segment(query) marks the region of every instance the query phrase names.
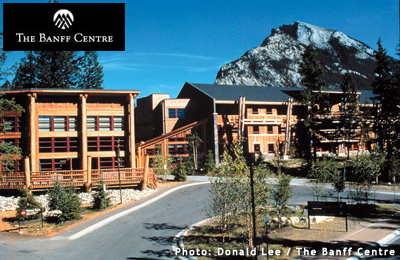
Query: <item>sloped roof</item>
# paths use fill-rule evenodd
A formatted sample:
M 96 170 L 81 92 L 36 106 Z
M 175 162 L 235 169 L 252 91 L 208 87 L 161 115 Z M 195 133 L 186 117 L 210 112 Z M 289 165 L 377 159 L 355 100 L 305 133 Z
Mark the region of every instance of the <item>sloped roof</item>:
M 281 102 L 286 102 L 290 96 L 281 90 L 293 90 L 302 91 L 298 88 L 285 88 L 271 87 L 257 86 L 235 85 L 227 85 L 209 84 L 187 83 L 201 91 L 212 98 L 219 101 L 234 101 L 239 100 L 239 96 L 245 96 L 247 101 L 258 101 Z

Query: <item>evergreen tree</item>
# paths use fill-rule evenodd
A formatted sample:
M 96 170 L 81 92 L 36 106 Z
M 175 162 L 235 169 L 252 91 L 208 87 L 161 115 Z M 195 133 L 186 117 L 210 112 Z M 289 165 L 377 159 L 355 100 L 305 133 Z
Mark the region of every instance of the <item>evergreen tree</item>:
M 60 210 L 61 206 L 61 205 L 63 202 L 64 197 L 66 194 L 66 192 L 62 185 L 61 181 L 57 177 L 53 187 L 52 189 L 48 190 L 49 200 L 49 208 L 52 210 Z
M 63 197 L 59 206 L 59 208 L 62 212 L 62 213 L 59 218 L 60 222 L 65 222 L 65 221 L 78 219 L 80 218 L 81 208 L 81 201 L 79 197 L 75 192 L 75 186 L 71 185 L 68 189 Z
M 37 209 L 41 208 L 41 205 L 36 199 L 33 195 L 33 194 L 28 191 L 30 190 L 25 189 L 21 189 L 20 191 L 21 195 L 19 199 L 17 205 L 18 205 L 18 209 L 17 211 L 19 216 L 22 209 Z M 21 220 L 29 219 L 30 218 L 34 218 L 34 216 L 24 216 L 26 217 L 21 217 Z
M 187 177 L 187 171 L 185 163 L 181 162 L 173 169 L 172 175 L 173 173 L 174 177 L 174 180 L 177 181 L 186 181 Z
M 78 86 L 78 88 L 83 89 L 103 89 L 102 85 L 104 80 L 103 79 L 104 74 L 103 73 L 103 66 L 101 66 L 97 60 L 98 56 L 97 52 L 93 51 L 85 51 L 84 55 L 80 61 L 80 76 Z
M 208 152 L 205 158 L 204 169 L 207 173 L 211 173 L 215 171 L 216 170 L 215 159 L 214 161 L 214 156 L 211 150 L 208 150 Z
M 302 59 L 300 70 L 301 75 L 303 76 L 302 83 L 305 87 L 305 89 L 302 93 L 301 97 L 301 101 L 307 110 L 307 115 L 304 121 L 304 125 L 308 130 L 308 134 L 311 140 L 314 153 L 314 160 L 316 160 L 317 145 L 319 140 L 319 128 L 323 118 L 329 111 L 329 102 L 326 94 L 322 92 L 327 83 L 321 77 L 324 72 L 322 65 L 317 59 L 315 50 L 312 44 L 307 46 Z
M 97 89 L 102 88 L 103 78 L 102 66 L 97 62 L 97 53 L 92 51 L 85 52 L 83 56 L 79 56 L 77 51 L 28 51 L 19 64 L 15 77 L 12 83 L 14 89 L 35 88 L 52 88 L 71 89 L 75 88 L 88 89 Z
M 105 191 L 103 187 L 104 183 L 104 181 L 101 177 L 100 179 L 97 186 L 97 192 L 93 194 L 93 200 L 94 198 L 93 207 L 95 209 L 104 209 L 109 206 L 110 206 L 110 197 L 109 192 Z
M 22 156 L 22 150 L 14 145 L 10 142 L 0 142 L 0 166 L 1 164 L 0 176 L 1 178 L 1 172 L 5 172 L 13 170 L 15 165 L 15 156 Z M 7 99 L 1 98 L 2 94 L 0 92 L 0 117 L 4 117 L 10 112 L 25 112 L 22 106 L 16 103 L 14 99 Z M 5 64 L 7 56 L 7 52 L 3 51 L 3 47 L 0 47 L 0 81 L 5 80 L 9 76 L 13 74 L 13 68 L 5 68 Z M 6 131 L 6 125 L 0 123 L 0 132 L 5 133 Z M 3 33 L 0 31 L 0 40 Z M 7 84 L 7 80 L 3 85 L 3 86 Z
M 341 139 L 344 140 L 346 146 L 350 152 L 351 141 L 360 138 L 359 133 L 356 132 L 360 124 L 360 118 L 358 106 L 358 102 L 357 87 L 350 74 L 346 73 L 343 78 L 343 83 L 342 81 L 341 88 L 343 93 L 341 101 L 339 121 L 339 127 L 338 131 Z M 348 159 L 349 157 L 349 151 L 348 153 Z
M 399 139 L 398 134 L 396 131 L 396 127 L 399 123 L 400 110 L 399 105 L 399 86 L 394 85 L 392 79 L 392 70 L 386 51 L 382 46 L 380 39 L 378 41 L 378 51 L 375 52 L 375 57 L 378 65 L 374 71 L 376 76 L 373 84 L 372 82 L 374 98 L 374 130 L 377 136 L 376 137 L 377 142 L 380 147 L 386 148 L 389 155 L 393 154 L 395 142 Z

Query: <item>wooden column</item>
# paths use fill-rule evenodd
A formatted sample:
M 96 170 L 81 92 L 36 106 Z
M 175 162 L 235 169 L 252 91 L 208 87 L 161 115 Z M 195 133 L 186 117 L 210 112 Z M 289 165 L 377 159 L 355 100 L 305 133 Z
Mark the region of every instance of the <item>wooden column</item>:
M 28 190 L 31 185 L 31 177 L 30 172 L 29 157 L 25 157 L 24 160 L 24 165 L 25 181 L 25 188 Z
M 86 170 L 87 170 L 87 119 L 87 114 L 86 103 L 88 95 L 86 94 L 80 94 L 80 104 L 81 132 L 81 149 L 80 153 L 81 165 L 81 169 Z
M 87 175 L 86 190 L 88 193 L 91 189 L 91 178 L 92 162 L 92 158 L 93 157 L 89 156 L 87 158 Z
M 30 99 L 29 104 L 30 130 L 29 128 L 30 146 L 30 164 L 32 172 L 36 172 L 39 171 L 38 166 L 38 137 L 37 133 L 38 127 L 38 116 L 36 108 L 36 104 L 35 102 L 37 97 L 35 93 L 28 95 L 29 99 Z
M 133 94 L 129 94 L 129 141 L 129 156 L 130 166 L 131 168 L 135 168 L 136 167 L 135 158 L 135 153 L 136 155 L 135 148 L 135 129 L 134 110 L 134 100 L 135 96 Z
M 148 183 L 148 179 L 149 163 L 149 156 L 146 154 L 144 174 L 143 177 L 142 186 L 142 190 L 146 189 Z

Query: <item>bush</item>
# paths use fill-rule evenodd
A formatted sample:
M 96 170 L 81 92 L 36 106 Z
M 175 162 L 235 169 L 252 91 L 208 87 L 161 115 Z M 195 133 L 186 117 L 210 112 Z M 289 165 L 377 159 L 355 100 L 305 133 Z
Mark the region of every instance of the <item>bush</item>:
M 62 203 L 63 199 L 66 194 L 66 192 L 64 188 L 62 187 L 61 182 L 57 177 L 53 187 L 52 189 L 48 190 L 49 200 L 49 206 L 51 210 L 60 210 L 60 207 Z
M 107 204 L 108 207 L 110 204 L 110 198 L 108 192 L 103 189 L 104 181 L 102 178 L 99 180 L 99 184 L 97 187 L 97 192 L 93 194 L 93 200 L 94 198 L 93 207 L 95 209 L 105 209 Z
M 216 168 L 214 156 L 211 150 L 208 150 L 208 152 L 205 159 L 204 168 L 207 173 L 210 173 L 215 172 Z
M 75 186 L 71 185 L 65 193 L 65 194 L 59 202 L 58 207 L 59 205 L 59 210 L 63 211 L 62 212 L 61 216 L 59 218 L 60 222 L 65 222 L 65 221 L 78 219 L 82 216 L 80 216 L 81 210 L 81 201 L 77 194 L 75 192 Z
M 18 205 L 19 209 L 17 211 L 19 216 L 21 210 L 24 209 L 29 209 L 42 208 L 41 204 L 37 201 L 35 197 L 26 189 L 21 189 L 20 191 L 21 195 L 18 201 Z M 19 219 L 23 220 L 35 218 L 38 217 L 35 215 L 33 216 L 28 216 L 22 217 Z
M 187 171 L 185 163 L 180 162 L 173 170 L 173 175 L 175 176 L 174 180 L 177 181 L 186 181 L 187 177 Z

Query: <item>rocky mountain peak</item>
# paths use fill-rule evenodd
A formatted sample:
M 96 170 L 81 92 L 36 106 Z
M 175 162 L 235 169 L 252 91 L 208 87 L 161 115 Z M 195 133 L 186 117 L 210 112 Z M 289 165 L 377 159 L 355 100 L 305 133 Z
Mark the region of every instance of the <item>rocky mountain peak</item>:
M 294 22 L 293 24 L 280 26 L 271 30 L 271 35 L 266 38 L 261 45 L 252 49 L 247 52 L 240 58 L 230 63 L 223 66 L 218 73 L 215 84 L 238 85 L 248 85 L 301 87 L 301 76 L 299 73 L 299 66 L 306 46 L 311 43 L 315 46 L 318 58 L 325 68 L 325 73 L 324 77 L 331 88 L 338 88 L 342 79 L 342 75 L 346 72 L 352 73 L 359 89 L 371 89 L 371 82 L 373 81 L 375 64 L 373 55 L 375 51 L 363 43 L 350 37 L 339 31 L 322 28 L 317 26 L 302 22 Z

